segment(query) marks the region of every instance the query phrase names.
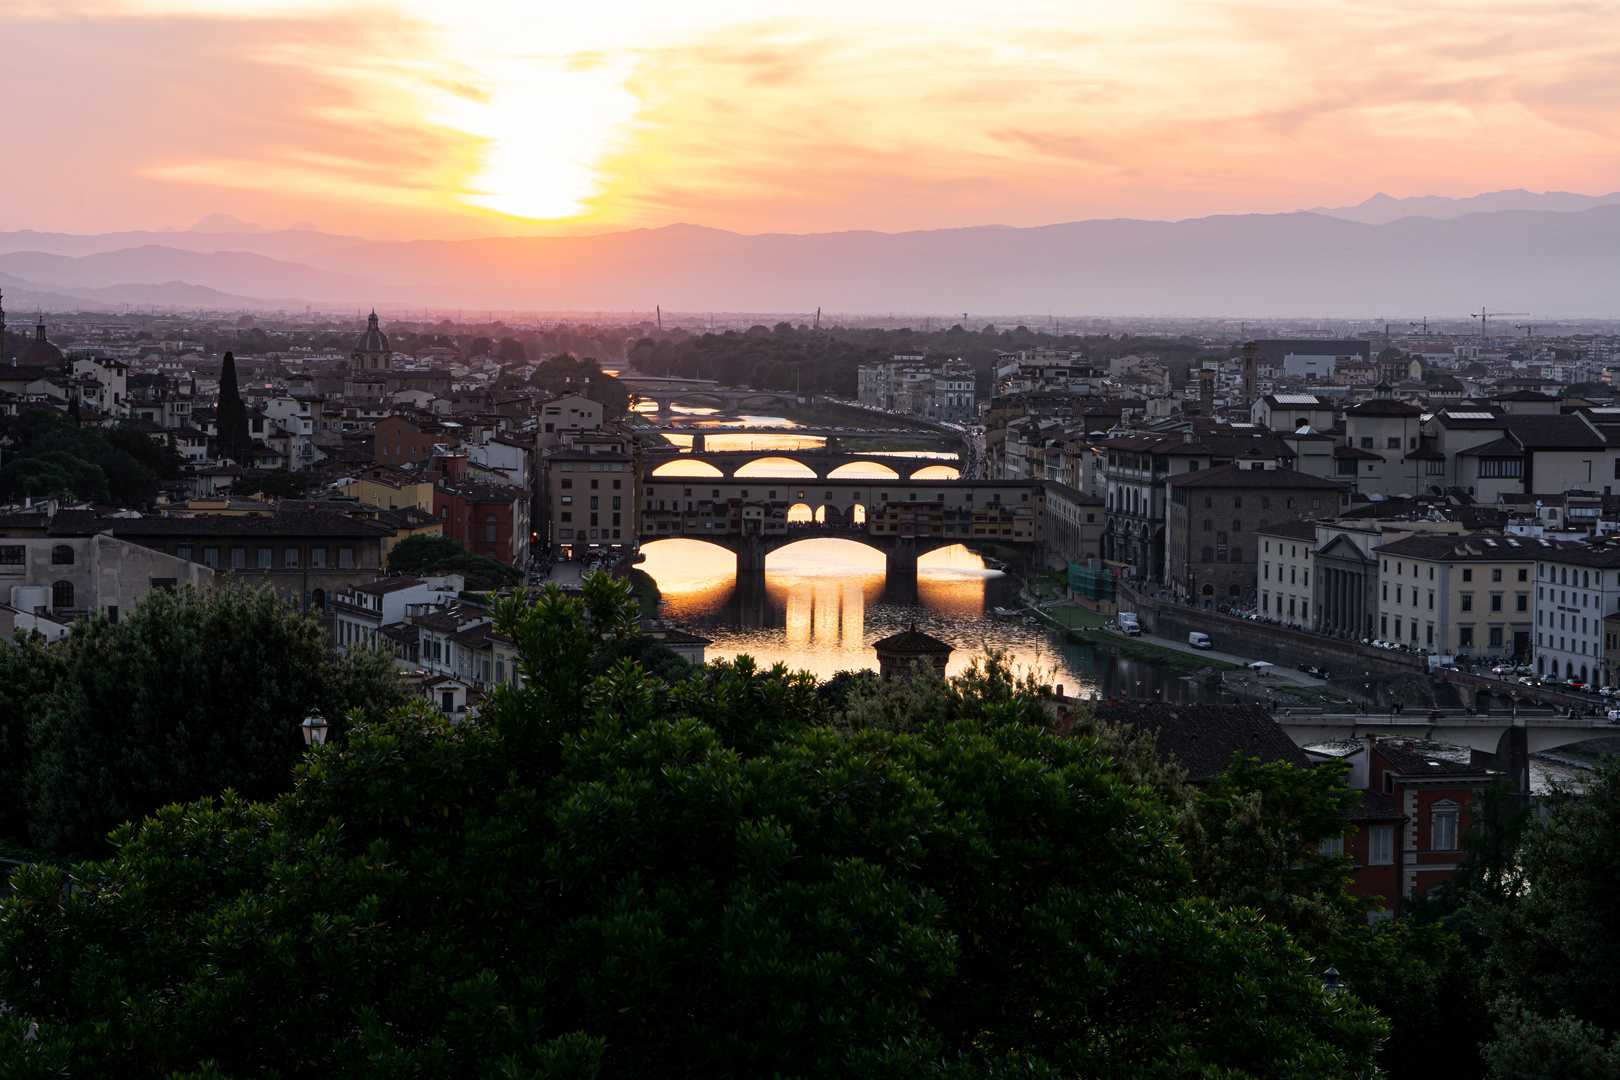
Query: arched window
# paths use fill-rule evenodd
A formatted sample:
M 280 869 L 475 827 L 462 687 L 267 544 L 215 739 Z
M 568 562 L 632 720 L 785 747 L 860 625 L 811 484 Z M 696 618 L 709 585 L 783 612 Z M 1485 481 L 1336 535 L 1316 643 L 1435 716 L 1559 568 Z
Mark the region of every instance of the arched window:
M 1204 519 L 1203 524 L 1203 531 L 1212 531 L 1212 523 L 1210 519 Z
M 53 598 L 53 607 L 60 609 L 71 609 L 74 605 L 74 587 L 71 581 L 59 580 L 53 584 L 52 590 Z
M 1239 584 L 1234 583 L 1229 586 L 1229 595 L 1235 598 L 1239 597 L 1241 592 Z
M 1214 552 L 1212 547 L 1204 547 L 1202 553 L 1202 561 L 1208 563 L 1214 561 Z
M 52 565 L 74 565 L 74 554 L 70 545 L 63 545 L 57 545 L 52 548 L 51 561 Z
M 1201 591 L 1204 596 L 1214 596 L 1214 587 L 1210 584 L 1205 584 Z

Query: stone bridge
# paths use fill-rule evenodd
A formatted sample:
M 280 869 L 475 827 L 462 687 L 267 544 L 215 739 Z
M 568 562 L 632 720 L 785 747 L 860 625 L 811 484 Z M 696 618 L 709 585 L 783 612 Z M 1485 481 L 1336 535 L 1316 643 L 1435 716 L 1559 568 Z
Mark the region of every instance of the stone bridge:
M 1506 750 L 1504 742 L 1512 732 L 1522 732 L 1527 752 L 1534 753 L 1592 739 L 1620 735 L 1620 724 L 1601 718 L 1569 718 L 1555 715 L 1511 716 L 1505 714 L 1487 717 L 1443 714 L 1432 718 L 1417 710 L 1395 715 L 1332 715 L 1277 717 L 1277 722 L 1299 746 L 1376 736 L 1426 740 L 1467 747 L 1481 755 L 1498 755 Z
M 722 536 L 698 538 L 726 549 L 737 555 L 737 573 L 760 573 L 766 569 L 766 559 L 770 553 L 802 541 L 823 538 L 850 540 L 881 552 L 885 557 L 886 573 L 892 575 L 917 574 L 918 557 L 932 551 L 970 541 L 960 537 L 874 534 L 862 527 L 813 524 L 809 525 L 791 525 L 784 531 L 755 534 L 729 533 Z
M 1464 703 L 1480 711 L 1490 708 L 1507 708 L 1535 705 L 1549 705 L 1565 711 L 1570 708 L 1584 710 L 1600 706 L 1597 699 L 1547 687 L 1538 687 L 1519 684 L 1514 681 L 1476 675 L 1442 668 L 1435 672 L 1437 676 L 1456 687 Z
M 909 480 L 917 473 L 932 466 L 959 468 L 960 461 L 906 455 L 902 452 L 896 456 L 864 454 L 817 448 L 798 450 L 744 450 L 726 451 L 657 449 L 644 452 L 645 466 L 650 473 L 673 463 L 700 462 L 716 469 L 720 477 L 735 478 L 740 469 L 754 462 L 781 460 L 791 461 L 809 469 L 817 480 L 831 479 L 838 470 L 849 465 L 875 465 L 887 470 L 898 480 Z M 780 479 L 791 480 L 800 478 L 789 476 Z
M 861 477 L 788 478 L 655 475 L 651 470 L 642 476 L 641 542 L 680 537 L 712 543 L 737 553 L 739 572 L 762 571 L 769 552 L 801 540 L 825 536 L 851 540 L 884 552 L 892 573 L 915 573 L 917 554 L 956 544 L 992 543 L 1038 552 L 1045 536 L 1044 488 L 1039 482 L 994 480 L 931 480 Z
M 659 415 L 670 415 L 675 402 L 689 397 L 698 396 L 720 400 L 723 412 L 738 413 L 745 403 L 762 406 L 769 405 L 786 408 L 797 404 L 794 395 L 770 391 L 725 387 L 708 380 L 665 379 L 641 376 L 625 376 L 618 378 L 637 398 L 657 402 Z

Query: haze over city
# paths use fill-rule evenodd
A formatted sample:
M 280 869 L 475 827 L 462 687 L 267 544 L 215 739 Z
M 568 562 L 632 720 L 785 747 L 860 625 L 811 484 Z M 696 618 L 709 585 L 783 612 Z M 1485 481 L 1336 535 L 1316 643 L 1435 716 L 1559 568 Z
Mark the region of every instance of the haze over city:
M 578 10 L 505 3 L 293 4 L 271 0 L 7 0 L 0 4 L 13 114 L 27 119 L 26 167 L 7 168 L 0 231 L 78 235 L 188 231 L 199 222 L 211 234 L 327 233 L 275 249 L 238 239 L 222 250 L 251 251 L 359 280 L 261 275 L 242 285 L 216 264 L 190 266 L 164 279 L 149 257 L 102 286 L 182 280 L 245 301 L 477 304 L 543 309 L 978 310 L 1376 316 L 1413 289 L 1340 288 L 1268 297 L 1168 281 L 1155 297 L 1073 275 L 1042 296 L 1017 246 L 973 233 L 873 248 L 857 236 L 817 244 L 835 267 L 886 252 L 901 263 L 1013 261 L 1012 290 L 925 281 L 922 288 L 842 293 L 825 278 L 772 260 L 771 246 L 700 234 L 696 273 L 677 272 L 690 237 L 640 234 L 594 245 L 504 246 L 498 282 L 436 279 L 399 252 L 358 243 L 592 234 L 677 225 L 753 235 L 1017 228 L 1121 218 L 1160 222 L 1313 210 L 1370 226 L 1302 234 L 1269 216 L 1217 227 L 1225 236 L 1113 225 L 1088 233 L 1033 238 L 1033 247 L 1062 245 L 1072 269 L 1165 241 L 1195 262 L 1242 257 L 1251 231 L 1253 262 L 1327 262 L 1318 245 L 1347 250 L 1346 283 L 1387 263 L 1455 260 L 1459 270 L 1498 250 L 1508 280 L 1497 295 L 1486 280 L 1413 300 L 1417 307 L 1532 306 L 1556 315 L 1611 315 L 1617 210 L 1553 227 L 1577 234 L 1537 246 L 1538 223 L 1452 225 L 1427 236 L 1374 229 L 1398 217 L 1449 218 L 1504 209 L 1572 215 L 1619 189 L 1614 18 L 1607 5 L 1320 4 L 1304 8 L 1266 3 L 592 4 Z M 600 264 L 608 276 L 647 263 L 681 281 L 555 288 L 568 279 L 562 263 Z M 1515 295 L 1551 273 L 1559 282 L 1586 282 L 1555 303 Z M 85 282 L 0 264 L 14 288 Z M 47 238 L 4 235 L 0 250 L 77 254 Z M 705 242 L 721 241 L 719 261 L 748 266 L 741 283 L 703 261 Z M 120 247 L 197 246 L 162 236 L 128 236 Z M 1151 264 L 1105 273 L 1112 281 L 1151 272 Z M 816 257 L 788 243 L 787 264 Z M 489 265 L 488 249 L 465 254 L 465 263 Z

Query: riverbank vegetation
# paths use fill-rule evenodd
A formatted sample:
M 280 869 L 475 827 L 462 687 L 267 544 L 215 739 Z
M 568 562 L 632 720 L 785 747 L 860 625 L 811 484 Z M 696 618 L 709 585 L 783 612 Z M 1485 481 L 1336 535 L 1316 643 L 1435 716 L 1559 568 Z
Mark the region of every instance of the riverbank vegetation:
M 642 646 L 630 584 L 593 573 L 577 598 L 554 589 L 498 603 L 497 630 L 519 650 L 522 684 L 491 685 L 474 719 L 458 722 L 384 692 L 343 714 L 327 746 L 285 758 L 279 785 L 242 792 L 217 762 L 205 716 L 238 717 L 250 695 L 190 700 L 194 684 L 141 663 L 165 628 L 197 642 L 192 671 L 229 668 L 213 685 L 241 687 L 254 654 L 243 633 L 305 634 L 257 596 L 222 623 L 181 596 L 131 614 L 146 627 L 123 643 L 104 625 L 62 656 L 97 693 L 84 705 L 44 655 L 20 666 L 2 719 L 42 707 L 119 726 L 112 687 L 140 717 L 101 770 L 182 769 L 192 785 L 79 850 L 101 859 L 21 868 L 0 911 L 0 1056 L 8 1076 L 340 1076 L 555 1077 L 736 1076 L 1242 1078 L 1612 1077 L 1620 1060 L 1612 971 L 1620 903 L 1609 840 L 1620 830 L 1620 767 L 1606 761 L 1587 797 L 1560 797 L 1529 818 L 1490 792 L 1455 887 L 1410 905 L 1407 918 L 1370 930 L 1366 898 L 1348 894 L 1349 861 L 1319 843 L 1348 834 L 1356 799 L 1339 768 L 1300 769 L 1241 758 L 1198 788 L 1145 737 L 1054 706 L 1049 688 L 992 654 L 950 680 L 920 664 L 909 681 L 846 672 L 829 682 L 741 660 L 676 669 Z M 295 746 L 298 708 L 258 726 Z M 103 736 L 73 741 L 81 766 L 114 745 Z M 155 678 L 168 696 L 141 703 Z

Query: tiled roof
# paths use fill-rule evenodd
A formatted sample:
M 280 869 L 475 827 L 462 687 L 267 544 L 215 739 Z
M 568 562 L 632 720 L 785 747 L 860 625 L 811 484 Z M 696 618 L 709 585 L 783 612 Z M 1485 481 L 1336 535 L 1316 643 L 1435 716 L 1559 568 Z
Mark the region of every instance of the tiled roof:
M 1262 707 L 1248 704 L 1228 705 L 1167 705 L 1146 704 L 1100 705 L 1095 712 L 1100 721 L 1141 734 L 1153 732 L 1159 757 L 1179 763 L 1192 781 L 1207 781 L 1227 769 L 1236 754 L 1257 758 L 1264 763 L 1280 762 L 1306 768 L 1311 766 L 1304 753 Z
M 1286 539 L 1314 542 L 1316 538 L 1316 525 L 1315 521 L 1292 520 L 1272 525 L 1259 527 L 1254 531 L 1258 534 Z
M 1484 782 L 1491 776 L 1488 771 L 1469 765 L 1438 758 L 1388 742 L 1379 742 L 1375 750 L 1402 776 L 1451 776 L 1477 778 Z
M 1351 822 L 1398 822 L 1405 821 L 1406 817 L 1396 805 L 1377 792 L 1363 789 L 1355 792 L 1358 800 L 1346 816 Z
M 1371 460 L 1384 461 L 1384 457 L 1369 450 L 1350 446 L 1342 446 L 1335 449 L 1333 456 L 1337 459 Z
M 199 514 L 190 516 L 144 517 L 137 519 L 109 519 L 110 532 L 117 537 L 180 536 L 299 536 L 373 538 L 393 535 L 394 529 L 373 521 L 324 511 L 295 510 L 278 505 L 276 512 L 268 516 L 238 516 Z
M 1279 489 L 1340 490 L 1342 485 L 1333 481 L 1290 469 L 1243 469 L 1236 465 L 1226 465 L 1167 477 L 1165 483 L 1181 487 L 1234 487 Z
M 1556 415 L 1510 416 L 1506 419 L 1510 437 L 1527 449 L 1572 449 L 1599 448 L 1607 445 L 1607 440 L 1583 416 L 1571 415 Z
M 1381 556 L 1395 556 L 1442 561 L 1523 561 L 1540 557 L 1539 552 L 1546 549 L 1532 540 L 1498 534 L 1491 535 L 1475 533 L 1463 536 L 1437 535 L 1413 535 L 1380 546 L 1374 550 Z
M 880 652 L 922 655 L 931 655 L 953 651 L 955 646 L 916 630 L 914 627 L 875 642 L 872 647 Z
M 373 595 L 383 595 L 408 589 L 424 584 L 422 579 L 406 575 L 390 577 L 355 586 L 353 591 L 359 593 L 365 593 Z

